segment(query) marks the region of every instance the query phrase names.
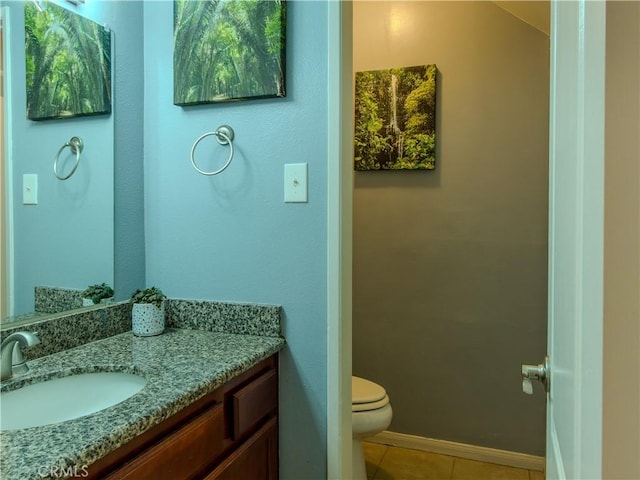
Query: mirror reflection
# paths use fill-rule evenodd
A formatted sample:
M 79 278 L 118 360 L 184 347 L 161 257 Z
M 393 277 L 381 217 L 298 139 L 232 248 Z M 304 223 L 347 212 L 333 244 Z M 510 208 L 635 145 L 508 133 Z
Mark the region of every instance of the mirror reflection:
M 25 55 L 25 36 L 33 43 L 52 36 L 54 31 L 61 31 L 64 38 L 71 38 L 78 30 L 76 14 L 55 21 L 38 19 L 39 38 L 34 35 L 32 24 L 25 32 L 25 10 L 37 12 L 47 8 L 50 2 L 2 1 L 2 78 L 3 92 L 1 109 L 2 153 L 2 269 L 2 323 L 82 307 L 82 291 L 93 285 L 107 284 L 114 288 L 114 110 L 100 115 L 82 116 L 34 121 L 27 118 L 27 79 L 41 64 L 57 62 L 60 76 L 72 66 L 72 51 L 62 58 L 49 58 L 43 48 L 42 55 L 29 57 Z M 87 4 L 76 7 L 69 3 L 59 2 L 60 7 L 91 20 L 111 36 L 110 28 L 104 26 L 110 18 L 101 6 L 94 8 Z M 58 77 L 37 81 L 49 81 L 48 92 L 64 89 Z M 77 109 L 81 109 L 89 100 L 85 97 L 73 99 Z M 76 95 L 83 90 L 70 88 L 67 95 Z M 59 51 L 64 40 L 58 40 L 60 44 L 49 50 Z M 72 81 L 84 82 L 82 73 Z M 66 94 L 61 94 L 55 102 L 62 102 Z M 112 83 L 110 73 L 106 83 Z

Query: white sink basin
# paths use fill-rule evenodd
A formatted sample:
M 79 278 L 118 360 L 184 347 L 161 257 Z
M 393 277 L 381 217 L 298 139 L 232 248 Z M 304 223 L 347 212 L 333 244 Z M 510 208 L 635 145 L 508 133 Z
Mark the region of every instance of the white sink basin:
M 58 423 L 88 415 L 100 411 L 123 401 L 139 392 L 146 384 L 146 378 L 134 374 L 115 372 L 100 372 L 96 373 L 78 374 L 49 380 L 24 386 L 16 390 L 0 393 L 0 430 L 21 429 Z

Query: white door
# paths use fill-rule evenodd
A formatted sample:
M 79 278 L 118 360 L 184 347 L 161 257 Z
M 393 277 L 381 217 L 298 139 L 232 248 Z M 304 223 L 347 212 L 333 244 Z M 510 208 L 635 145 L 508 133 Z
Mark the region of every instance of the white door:
M 547 478 L 590 479 L 602 478 L 602 350 L 603 282 L 604 132 L 605 2 L 601 1 L 578 0 L 574 1 L 553 0 L 551 16 L 550 201 L 549 234 L 549 285 L 548 350 L 550 361 L 551 386 L 547 409 Z

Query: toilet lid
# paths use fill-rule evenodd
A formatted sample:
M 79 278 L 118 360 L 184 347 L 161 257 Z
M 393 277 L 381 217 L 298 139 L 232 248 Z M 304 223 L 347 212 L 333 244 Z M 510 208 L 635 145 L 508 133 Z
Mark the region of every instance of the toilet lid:
M 352 404 L 361 404 L 378 402 L 386 398 L 386 392 L 383 387 L 373 382 L 356 376 L 352 376 Z

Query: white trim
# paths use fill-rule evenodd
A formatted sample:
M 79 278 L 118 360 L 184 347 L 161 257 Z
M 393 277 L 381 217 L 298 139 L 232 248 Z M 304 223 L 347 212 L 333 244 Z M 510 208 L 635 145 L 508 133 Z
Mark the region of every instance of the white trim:
M 472 445 L 405 434 L 388 431 L 385 431 L 368 439 L 370 442 L 452 456 L 531 470 L 543 471 L 545 464 L 544 457 Z
M 558 441 L 558 436 L 555 430 L 555 424 L 550 422 L 548 428 L 552 431 L 548 433 L 548 440 L 551 444 L 547 446 L 546 457 L 546 465 L 547 477 L 551 479 L 567 479 L 563 463 L 563 459 Z
M 6 141 L 2 146 L 4 150 L 5 169 L 4 174 L 4 197 L 1 208 L 5 208 L 5 226 L 6 238 L 3 246 L 6 250 L 6 275 L 3 279 L 6 283 L 7 306 L 6 307 L 7 315 L 13 315 L 15 311 L 15 297 L 14 293 L 15 279 L 14 240 L 13 241 L 14 223 L 13 207 L 14 203 L 13 195 L 14 191 L 13 185 L 12 136 L 12 90 L 11 65 L 13 60 L 10 49 L 12 32 L 11 27 L 10 9 L 2 6 L 1 11 L 4 39 L 3 43 L 4 79 L 4 94 L 5 98 L 4 105 L 5 112 L 4 123 L 4 137 Z
M 606 17 L 606 2 L 582 0 L 571 2 L 553 0 L 551 4 L 551 25 L 549 211 L 548 353 L 550 357 L 551 389 L 547 404 L 547 477 L 552 478 L 600 478 L 602 474 L 603 269 L 604 169 L 604 124 Z
M 555 353 L 553 349 L 553 344 L 555 328 L 555 319 L 553 313 L 556 308 L 556 297 L 551 293 L 556 291 L 556 264 L 554 260 L 557 248 L 556 243 L 556 211 L 553 207 L 556 203 L 556 176 L 554 154 L 554 148 L 557 142 L 557 98 L 555 94 L 558 80 L 555 73 L 558 67 L 558 7 L 558 0 L 551 0 L 550 10 L 550 81 L 549 90 L 550 94 L 549 129 L 549 182 L 548 193 L 549 197 L 548 218 L 548 247 L 547 251 L 548 277 L 547 289 L 548 293 L 547 310 L 547 354 L 549 358 L 549 368 L 551 375 L 551 384 L 554 383 L 553 373 L 555 365 Z M 551 403 L 555 395 L 555 389 L 551 387 L 547 395 L 546 422 L 546 470 L 548 475 L 551 471 L 551 479 L 565 478 L 563 465 L 552 416 Z M 562 470 L 562 476 L 559 475 Z
M 337 480 L 351 478 L 352 444 L 351 405 L 351 334 L 352 230 L 351 225 L 352 213 L 353 177 L 351 160 L 352 132 L 352 30 L 351 2 L 327 2 L 328 17 L 327 128 L 327 303 L 327 478 Z

